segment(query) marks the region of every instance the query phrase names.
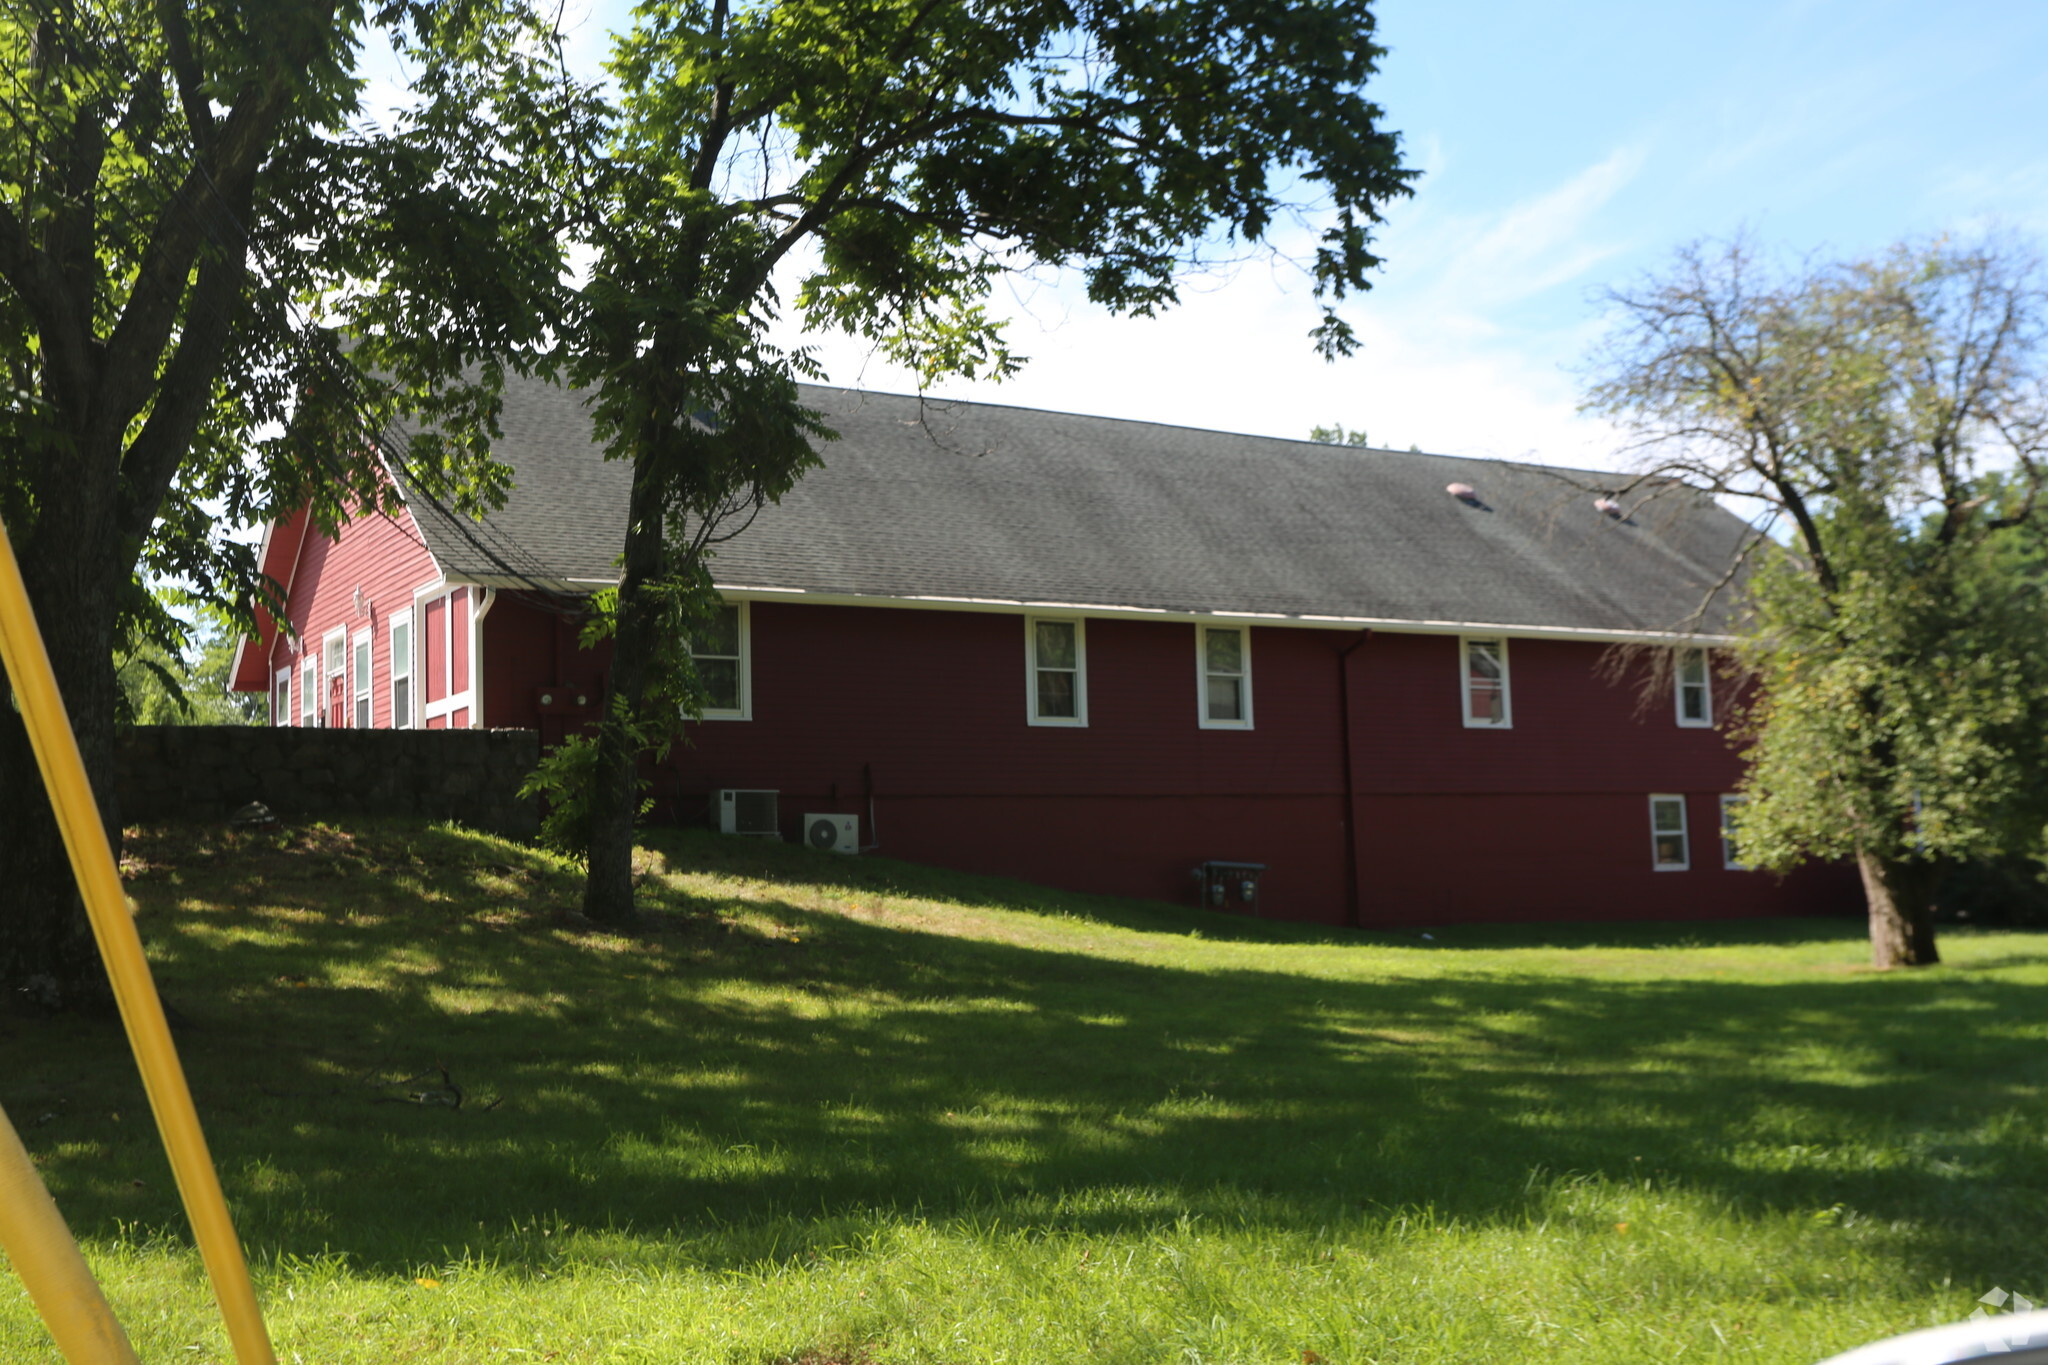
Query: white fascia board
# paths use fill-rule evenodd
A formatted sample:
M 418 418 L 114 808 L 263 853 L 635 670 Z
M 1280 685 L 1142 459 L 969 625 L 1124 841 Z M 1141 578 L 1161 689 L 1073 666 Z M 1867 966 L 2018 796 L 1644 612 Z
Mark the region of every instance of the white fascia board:
M 786 601 L 814 605 L 986 612 L 998 614 L 1065 614 L 1100 618 L 1207 623 L 1232 623 L 1285 628 L 1330 629 L 1370 629 L 1392 633 L 1439 635 L 1485 635 L 1622 644 L 1734 645 L 1735 636 L 1674 631 L 1615 630 L 1477 621 L 1422 620 L 1226 610 L 1190 611 L 1111 604 L 951 596 L 846 593 L 718 582 L 713 587 L 730 601 Z M 571 594 L 584 594 L 615 585 L 618 580 L 569 577 L 556 580 L 526 580 L 497 575 L 448 574 L 444 582 L 516 590 L 541 584 Z
M 403 481 L 398 477 L 383 447 L 379 445 L 375 451 L 376 457 L 399 500 L 402 513 L 412 521 L 412 536 L 428 555 L 436 573 L 444 579 L 448 578 L 445 567 L 441 564 L 421 526 L 419 518 L 412 512 Z
M 239 676 L 246 648 L 255 636 L 239 635 L 228 673 L 229 685 L 231 692 L 233 680 Z M 260 574 L 269 554 L 277 523 L 273 521 L 266 521 L 258 549 L 258 570 Z M 266 673 L 273 672 L 270 661 L 266 660 Z M 274 687 L 274 680 L 266 683 L 267 688 Z
M 1280 628 L 1369 629 L 1391 633 L 1439 635 L 1483 635 L 1609 643 L 1724 645 L 1736 643 L 1737 636 L 1671 631 L 1615 630 L 1477 621 L 1415 620 L 1311 614 L 1266 613 L 1236 610 L 1186 611 L 1112 604 L 937 596 L 834 593 L 716 582 L 715 589 L 729 600 L 785 601 L 824 606 L 834 605 L 1019 614 L 1067 614 L 1101 618 L 1206 623 L 1239 623 Z
M 403 487 L 394 480 L 394 487 L 399 493 L 401 515 L 411 523 L 411 536 L 421 547 L 428 556 L 435 573 L 445 579 L 448 575 L 446 570 L 421 527 L 419 519 L 412 511 L 409 503 L 405 501 Z M 397 518 L 390 518 L 397 525 Z
M 289 616 L 289 606 L 292 589 L 295 585 L 297 569 L 302 561 L 306 543 L 314 527 L 309 506 L 305 509 L 305 519 L 295 546 L 287 575 L 281 584 L 283 613 L 274 617 L 280 635 L 296 639 L 297 635 Z M 259 572 L 262 568 L 262 562 L 259 558 Z

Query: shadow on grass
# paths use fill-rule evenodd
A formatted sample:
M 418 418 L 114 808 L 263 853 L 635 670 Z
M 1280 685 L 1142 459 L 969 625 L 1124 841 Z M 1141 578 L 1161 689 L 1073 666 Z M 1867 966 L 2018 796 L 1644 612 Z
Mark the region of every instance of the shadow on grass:
M 961 906 L 1088 922 L 1143 932 L 1224 942 L 1303 944 L 1339 947 L 1426 946 L 1437 950 L 1545 947 L 1648 949 L 1705 946 L 1787 946 L 1815 943 L 1863 943 L 1867 932 L 1862 920 L 1845 917 L 1783 917 L 1639 923 L 1604 920 L 1350 928 L 1261 918 L 1186 905 L 1096 895 L 872 857 L 855 861 L 744 840 L 703 838 L 670 830 L 649 830 L 647 844 L 683 859 L 695 870 L 724 870 L 739 875 L 763 875 L 770 863 L 775 877 L 791 883 L 871 889 L 878 894 L 936 898 Z
M 1557 1180 L 1676 1184 L 1746 1212 L 1840 1212 L 1892 1222 L 1916 1259 L 1965 1283 L 2048 1278 L 2035 1233 L 2048 1203 L 2048 1151 L 2039 1129 L 2043 987 L 1971 969 L 1929 975 L 1629 980 L 1548 970 L 1472 972 L 1450 953 L 1345 979 L 1268 970 L 1239 950 L 1167 967 L 1062 948 L 954 937 L 860 918 L 867 896 L 962 897 L 958 879 L 895 866 L 818 867 L 818 860 L 681 843 L 670 853 L 736 878 L 766 866 L 851 892 L 843 914 L 737 881 L 731 895 L 673 895 L 656 932 L 617 938 L 563 919 L 574 883 L 526 853 L 457 831 L 383 832 L 298 849 L 215 849 L 152 872 L 139 884 L 162 981 L 192 1022 L 179 1041 L 246 1239 L 257 1256 L 344 1252 L 357 1267 L 396 1274 L 466 1249 L 544 1269 L 563 1230 L 629 1229 L 709 1266 L 822 1253 L 881 1213 L 1081 1232 L 1148 1231 L 1187 1216 L 1311 1231 L 1406 1208 L 1481 1224 L 1548 1217 Z M 183 1229 L 119 1032 L 16 1020 L 0 1036 L 8 1104 L 80 1233 Z M 986 904 L 1160 933 L 1188 916 L 1049 892 L 1019 908 L 989 882 Z M 1830 922 L 1692 929 L 1714 943 L 1832 941 Z M 467 1092 L 461 1109 L 411 1103 L 384 1082 L 444 1067 Z M 1291 928 L 1202 915 L 1262 942 L 1307 942 Z M 1601 924 L 1583 941 L 1651 948 L 1668 940 Z M 1504 946 L 1516 935 L 1453 930 L 1466 946 Z

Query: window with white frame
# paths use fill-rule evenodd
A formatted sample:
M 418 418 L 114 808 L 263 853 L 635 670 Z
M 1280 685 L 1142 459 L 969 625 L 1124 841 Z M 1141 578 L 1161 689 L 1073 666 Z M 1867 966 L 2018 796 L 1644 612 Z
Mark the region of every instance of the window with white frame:
M 272 726 L 288 726 L 292 723 L 291 706 L 291 668 L 287 666 L 276 670 L 271 713 Z
M 1681 795 L 1656 794 L 1649 797 L 1653 851 L 1653 868 L 1659 871 L 1680 871 L 1689 869 L 1690 863 L 1685 798 Z
M 1705 649 L 1688 648 L 1677 650 L 1674 662 L 1674 676 L 1677 725 L 1689 728 L 1710 728 L 1713 724 L 1709 656 Z
M 1241 627 L 1197 626 L 1199 723 L 1202 728 L 1250 729 L 1252 724 L 1249 630 Z
M 414 707 L 413 618 L 411 610 L 391 614 L 388 631 L 391 672 L 391 724 L 393 728 L 412 728 L 414 724 Z
M 303 660 L 300 675 L 299 724 L 303 727 L 311 727 L 320 724 L 320 712 L 317 704 L 319 691 L 319 660 L 309 653 Z
M 371 627 L 356 631 L 351 640 L 352 656 L 351 692 L 353 708 L 352 724 L 357 728 L 369 728 L 373 725 L 372 711 L 372 650 L 375 630 Z
M 1465 638 L 1462 642 L 1461 688 L 1464 725 L 1471 728 L 1508 728 L 1511 724 L 1507 646 L 1506 640 L 1498 638 Z
M 323 668 L 323 683 L 320 705 L 322 724 L 337 725 L 345 723 L 346 711 L 345 694 L 346 672 L 346 632 L 338 628 L 324 637 L 322 642 Z
M 1081 619 L 1027 617 L 1027 684 L 1029 697 L 1028 722 L 1034 725 L 1063 726 L 1086 726 L 1085 629 Z
M 688 646 L 704 693 L 702 719 L 741 720 L 750 719 L 749 610 L 746 602 L 724 604 L 692 636 Z
M 471 586 L 450 586 L 444 582 L 414 593 L 414 688 L 418 722 L 429 728 L 477 725 L 476 701 L 480 693 L 476 665 L 478 655 L 474 592 Z
M 1734 813 L 1743 803 L 1745 799 L 1741 794 L 1724 794 L 1719 798 L 1720 816 L 1720 834 L 1724 868 L 1728 870 L 1749 870 L 1749 865 L 1740 858 L 1734 818 Z

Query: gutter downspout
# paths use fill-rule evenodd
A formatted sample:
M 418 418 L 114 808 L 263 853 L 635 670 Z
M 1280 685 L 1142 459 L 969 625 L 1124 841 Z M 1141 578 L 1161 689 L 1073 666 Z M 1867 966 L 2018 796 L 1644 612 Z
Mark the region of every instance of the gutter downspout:
M 1343 770 L 1343 805 L 1342 821 L 1345 862 L 1345 925 L 1357 929 L 1361 924 L 1361 914 L 1355 810 L 1355 763 L 1351 739 L 1351 690 L 1349 684 L 1350 656 L 1373 636 L 1372 628 L 1364 628 L 1350 644 L 1337 651 L 1338 667 L 1338 707 L 1340 730 L 1340 751 Z

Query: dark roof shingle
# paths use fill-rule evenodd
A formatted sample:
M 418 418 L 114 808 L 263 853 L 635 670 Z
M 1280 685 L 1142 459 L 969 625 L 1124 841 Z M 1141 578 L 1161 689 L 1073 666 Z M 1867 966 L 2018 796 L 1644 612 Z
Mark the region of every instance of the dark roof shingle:
M 1693 621 L 1750 530 L 1706 496 L 1670 488 L 1622 522 L 1595 510 L 1588 487 L 1616 477 L 1506 462 L 1344 447 L 1000 406 L 806 386 L 804 397 L 842 437 L 821 450 L 824 464 L 717 554 L 713 574 L 721 586 L 844 595 L 1047 603 L 1165 611 L 1442 624 L 1465 623 L 1596 633 L 1725 632 L 1729 607 L 1723 599 Z M 613 579 L 624 527 L 628 469 L 596 449 L 577 394 L 527 381 L 508 391 L 498 456 L 515 469 L 515 490 L 481 537 L 465 536 L 433 516 L 418 519 L 436 557 L 453 578 L 509 582 L 476 541 L 510 543 L 519 572 L 588 587 Z M 1451 481 L 1472 484 L 1482 506 L 1467 506 L 1444 491 Z

